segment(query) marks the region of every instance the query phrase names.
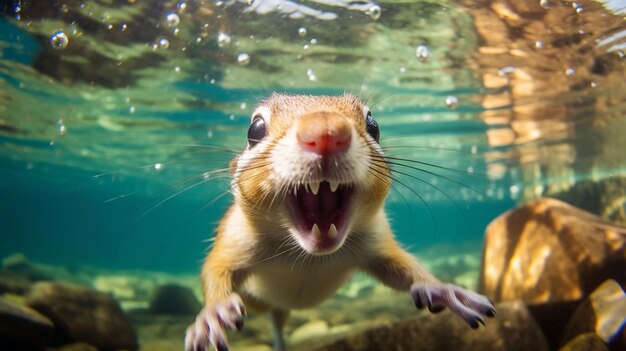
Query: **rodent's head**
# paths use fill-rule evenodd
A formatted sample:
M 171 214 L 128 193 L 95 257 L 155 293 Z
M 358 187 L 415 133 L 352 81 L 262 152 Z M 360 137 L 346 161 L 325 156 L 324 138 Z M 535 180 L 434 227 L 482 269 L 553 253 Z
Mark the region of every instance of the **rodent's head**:
M 354 95 L 322 96 L 272 94 L 268 99 L 262 101 L 254 112 L 248 132 L 248 147 L 236 160 L 236 168 L 232 184 L 236 199 L 261 232 L 271 231 L 269 224 L 273 227 L 287 228 L 290 234 L 304 250 L 312 254 L 327 254 L 338 250 L 352 231 L 365 230 L 373 217 L 381 208 L 390 187 L 389 169 L 379 143 L 379 128 L 367 106 Z

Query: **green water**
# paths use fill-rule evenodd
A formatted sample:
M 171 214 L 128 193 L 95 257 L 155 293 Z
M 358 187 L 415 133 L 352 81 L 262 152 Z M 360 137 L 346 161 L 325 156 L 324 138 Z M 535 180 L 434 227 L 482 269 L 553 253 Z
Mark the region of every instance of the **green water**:
M 0 29 L 0 258 L 20 251 L 34 261 L 73 266 L 188 272 L 197 271 L 217 222 L 230 201 L 227 178 L 202 182 L 202 173 L 227 166 L 234 154 L 203 146 L 219 146 L 236 151 L 245 148 L 247 124 L 256 101 L 274 91 L 311 94 L 352 92 L 367 100 L 382 130 L 381 143 L 389 155 L 420 161 L 419 169 L 396 166 L 394 187 L 389 196 L 387 209 L 400 242 L 417 252 L 436 247 L 450 248 L 450 254 L 461 242 L 479 250 L 486 224 L 521 201 L 567 189 L 578 180 L 623 176 L 626 163 L 623 152 L 624 98 L 622 27 L 573 20 L 558 30 L 590 33 L 579 40 L 558 42 L 548 30 L 543 45 L 529 37 L 529 50 L 545 45 L 537 55 L 509 62 L 504 55 L 496 66 L 485 64 L 484 33 L 477 32 L 479 17 L 465 2 L 382 1 L 380 18 L 369 2 L 350 8 L 306 2 L 304 6 L 319 7 L 326 15 L 300 17 L 279 12 L 258 13 L 239 2 L 224 4 L 207 1 L 169 2 L 71 1 L 59 8 L 25 1 L 17 12 L 14 2 L 4 1 Z M 568 90 L 546 89 L 553 77 L 531 74 L 539 65 L 547 72 L 558 72 Z M 522 84 L 518 78 L 529 74 L 543 84 L 529 97 L 518 93 Z M 65 48 L 50 37 L 61 30 L 70 39 Z M 415 56 L 418 45 L 429 47 L 428 61 Z M 488 74 L 505 81 L 501 87 L 488 86 Z M 602 12 L 620 18 L 599 5 L 581 16 Z M 582 55 L 567 56 L 579 44 L 588 48 Z M 571 59 L 545 65 L 542 60 L 556 60 L 560 52 Z M 537 14 L 521 13 L 521 17 L 533 22 Z M 230 43 L 218 39 L 219 33 L 229 34 Z

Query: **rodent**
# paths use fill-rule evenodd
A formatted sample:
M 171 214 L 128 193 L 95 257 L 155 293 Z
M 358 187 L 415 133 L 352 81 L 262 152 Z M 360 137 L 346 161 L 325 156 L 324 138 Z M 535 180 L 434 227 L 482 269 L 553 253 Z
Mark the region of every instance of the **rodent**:
M 186 350 L 228 349 L 226 329 L 241 329 L 246 308 L 269 312 L 275 333 L 275 350 L 280 351 L 287 349 L 282 330 L 290 310 L 313 307 L 331 296 L 357 270 L 365 271 L 387 286 L 411 294 L 418 308 L 428 307 L 433 313 L 447 307 L 474 328 L 484 323 L 482 316 L 494 317 L 496 309 L 487 298 L 456 286 L 441 283 L 424 268 L 413 255 L 403 250 L 395 240 L 383 207 L 391 185 L 391 172 L 379 142 L 380 129 L 366 104 L 351 94 L 332 96 L 291 95 L 275 93 L 260 103 L 252 115 L 246 150 L 231 162 L 233 203 L 219 223 L 213 246 L 202 267 L 201 277 L 205 303 L 195 321 L 187 330 L 185 340 Z

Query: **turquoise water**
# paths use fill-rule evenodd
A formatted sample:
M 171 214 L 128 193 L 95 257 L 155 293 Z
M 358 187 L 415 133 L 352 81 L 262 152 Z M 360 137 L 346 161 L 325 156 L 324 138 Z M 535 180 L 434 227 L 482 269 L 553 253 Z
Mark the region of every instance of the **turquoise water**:
M 623 26 L 620 15 L 594 2 L 584 14 L 568 13 L 562 26 L 527 36 L 528 46 L 516 49 L 524 55 L 501 55 L 494 63 L 488 51 L 511 50 L 479 31 L 487 20 L 462 2 L 380 2 L 380 18 L 373 2 L 324 4 L 306 3 L 327 15 L 288 15 L 275 8 L 267 14 L 236 1 L 225 5 L 209 1 L 125 3 L 120 8 L 100 1 L 51 9 L 25 1 L 18 12 L 8 1 L 0 21 L 0 201 L 0 258 L 20 251 L 34 261 L 65 265 L 181 272 L 197 272 L 217 222 L 230 201 L 227 178 L 202 182 L 201 173 L 226 167 L 234 154 L 203 146 L 218 146 L 237 151 L 245 148 L 248 120 L 256 101 L 274 91 L 311 94 L 352 92 L 368 100 L 382 129 L 381 142 L 388 154 L 422 162 L 417 169 L 399 167 L 387 207 L 399 240 L 416 253 L 434 247 L 454 248 L 463 242 L 479 251 L 485 226 L 497 216 L 522 201 L 567 190 L 578 181 L 623 176 L 626 164 L 622 150 L 624 125 Z M 50 38 L 61 31 L 70 39 L 66 47 Z M 418 45 L 428 46 L 428 61 L 415 56 Z M 537 13 L 518 13 L 526 21 L 537 21 Z M 230 43 L 218 39 L 220 32 L 230 35 Z M 600 24 L 600 13 L 612 18 Z M 538 8 L 555 13 L 563 8 Z

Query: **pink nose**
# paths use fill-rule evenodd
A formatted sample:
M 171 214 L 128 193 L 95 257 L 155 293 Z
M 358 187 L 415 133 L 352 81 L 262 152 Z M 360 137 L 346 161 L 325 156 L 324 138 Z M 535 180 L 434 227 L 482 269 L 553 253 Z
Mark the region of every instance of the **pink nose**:
M 323 155 L 342 153 L 348 150 L 351 142 L 352 132 L 352 128 L 347 119 L 340 115 L 325 113 L 315 113 L 307 115 L 301 117 L 298 124 L 297 136 L 299 144 L 304 150 Z

